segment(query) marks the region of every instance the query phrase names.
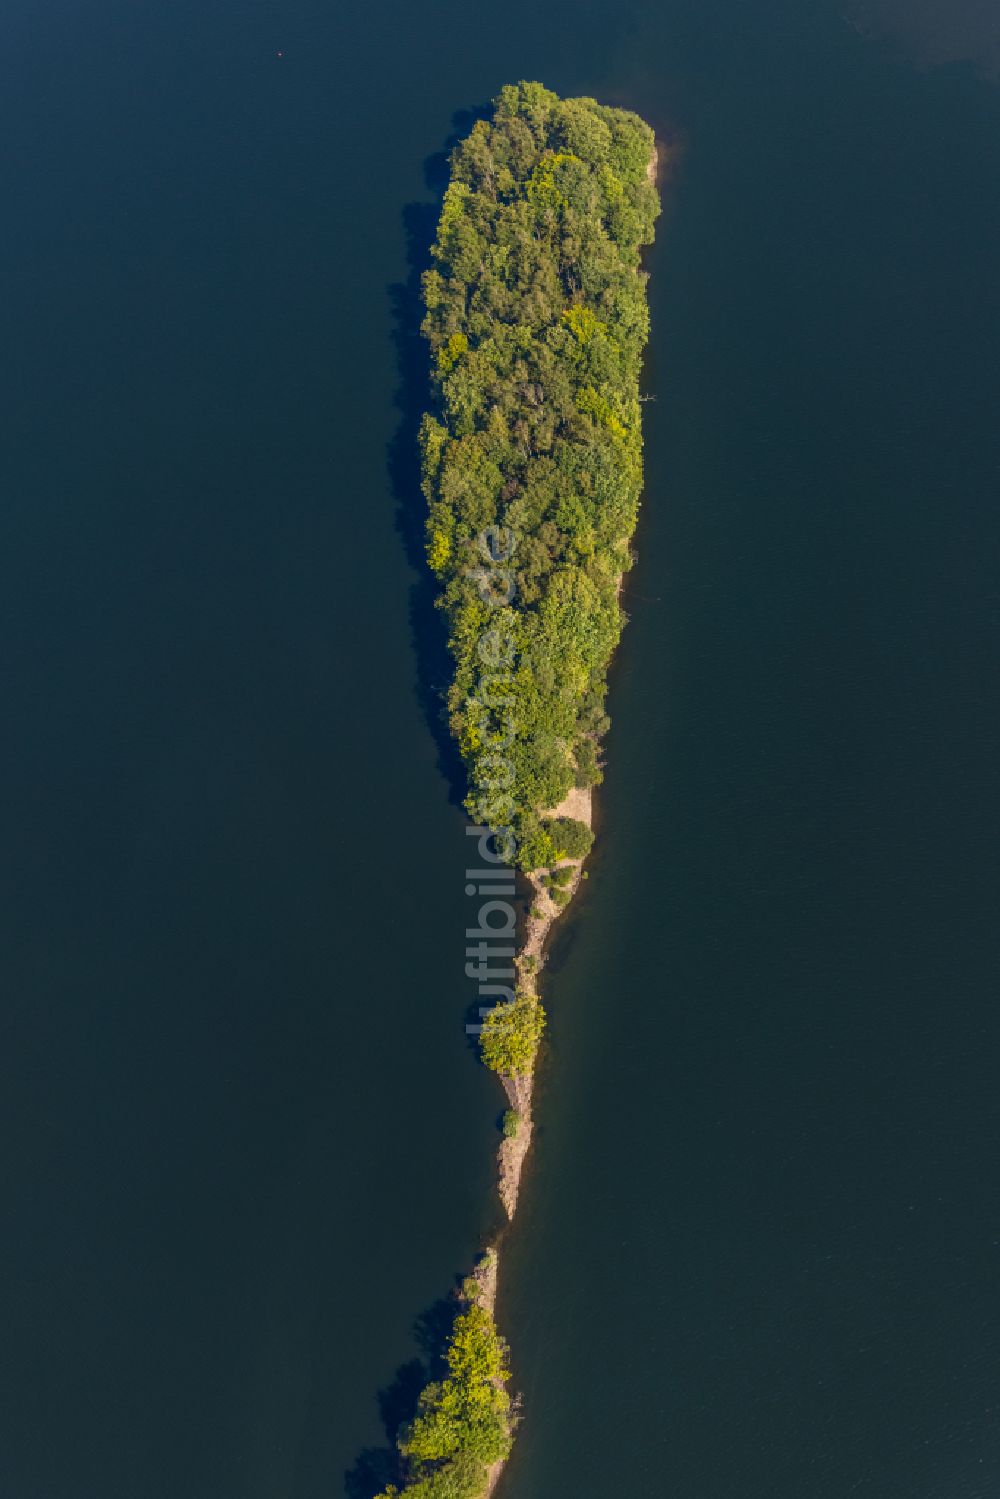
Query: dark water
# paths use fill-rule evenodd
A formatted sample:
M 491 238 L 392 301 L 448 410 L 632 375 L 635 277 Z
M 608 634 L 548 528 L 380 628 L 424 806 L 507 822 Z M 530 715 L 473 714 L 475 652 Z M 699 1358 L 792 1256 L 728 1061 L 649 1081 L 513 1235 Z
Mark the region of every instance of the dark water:
M 997 1146 L 998 610 L 1000 91 L 967 66 L 920 70 L 819 3 L 672 0 L 664 6 L 404 6 L 15 4 L 4 18 L 2 612 L 4 843 L 2 1492 L 14 1499 L 328 1499 L 381 1429 L 376 1394 L 418 1350 L 410 1325 L 468 1261 L 488 1217 L 496 1093 L 470 1061 L 462 1032 L 463 841 L 417 674 L 424 619 L 396 510 L 411 494 L 397 444 L 415 389 L 394 337 L 408 262 L 405 204 L 428 197 L 423 164 L 446 140 L 453 117 L 523 74 L 634 106 L 684 143 L 653 268 L 647 503 L 617 680 L 600 853 L 583 904 L 557 945 L 549 987 L 553 1024 L 539 1140 L 502 1300 L 528 1416 L 504 1488 L 511 1499 L 659 1492 L 690 1499 L 990 1496 L 1000 1483 Z
M 921 65 L 930 67 L 957 62 L 972 64 L 977 71 L 996 80 L 1000 77 L 1000 14 L 990 0 L 966 0 L 959 6 L 941 5 L 938 0 L 854 0 L 849 13 L 853 23 L 865 34 L 875 37 L 891 37 L 904 53 Z

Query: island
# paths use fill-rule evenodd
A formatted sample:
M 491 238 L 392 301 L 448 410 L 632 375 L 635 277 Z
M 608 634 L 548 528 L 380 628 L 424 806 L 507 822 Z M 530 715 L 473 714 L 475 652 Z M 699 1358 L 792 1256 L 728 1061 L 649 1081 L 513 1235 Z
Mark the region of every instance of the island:
M 467 773 L 467 807 L 483 860 L 487 932 L 511 944 L 513 920 L 504 917 L 514 869 L 531 883 L 530 909 L 517 946 L 483 942 L 481 1055 L 504 1086 L 509 1103 L 498 1153 L 498 1187 L 508 1218 L 513 1218 L 532 1129 L 532 1083 L 546 1016 L 537 989 L 548 933 L 578 887 L 592 842 L 592 790 L 601 781 L 608 667 L 624 626 L 621 593 L 643 490 L 640 367 L 649 327 L 642 249 L 652 241 L 659 205 L 655 133 L 636 114 L 586 98 L 562 99 L 536 82 L 504 87 L 488 119 L 478 120 L 455 149 L 424 288 L 424 334 L 431 350 L 431 400 L 419 432 L 422 481 L 427 507 L 427 559 L 438 585 L 453 667 L 446 712 Z M 494 1320 L 500 1246 L 493 1243 L 463 1287 L 441 1379 L 424 1387 L 415 1417 L 399 1434 L 400 1478 L 376 1499 L 485 1499 L 510 1452 L 517 1411 L 508 1390 L 508 1352 Z M 509 969 L 490 965 L 494 950 L 511 954 Z

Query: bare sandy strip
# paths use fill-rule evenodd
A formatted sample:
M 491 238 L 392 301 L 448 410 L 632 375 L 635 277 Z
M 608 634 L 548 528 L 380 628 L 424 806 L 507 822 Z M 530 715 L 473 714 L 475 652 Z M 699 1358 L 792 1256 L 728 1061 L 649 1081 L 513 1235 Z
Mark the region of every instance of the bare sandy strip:
M 502 1141 L 498 1151 L 498 1184 L 499 1194 L 509 1220 L 513 1219 L 517 1206 L 521 1176 L 533 1131 L 532 1105 L 533 1091 L 533 1074 L 526 1077 L 501 1077 L 511 1107 L 521 1117 L 516 1135 Z M 532 873 L 529 877 L 533 892 L 532 908 L 527 921 L 524 943 L 516 959 L 519 982 L 534 988 L 534 977 L 544 964 L 544 947 L 555 920 L 569 905 L 557 906 L 541 882 L 542 874 Z M 592 788 L 573 788 L 559 805 L 543 815 L 550 817 L 571 817 L 592 827 Z M 580 884 L 582 859 L 568 859 L 560 862 L 575 866 L 571 881 L 565 888 L 573 895 Z

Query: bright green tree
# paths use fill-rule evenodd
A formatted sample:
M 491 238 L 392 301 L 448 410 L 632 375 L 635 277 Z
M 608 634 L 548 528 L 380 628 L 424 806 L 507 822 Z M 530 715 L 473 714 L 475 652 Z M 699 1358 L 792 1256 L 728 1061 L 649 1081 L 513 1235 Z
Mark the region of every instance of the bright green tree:
M 483 1059 L 487 1066 L 504 1077 L 524 1077 L 531 1074 L 545 1023 L 545 1012 L 537 996 L 526 990 L 520 990 L 513 1000 L 494 1007 L 486 1017 L 480 1040 Z

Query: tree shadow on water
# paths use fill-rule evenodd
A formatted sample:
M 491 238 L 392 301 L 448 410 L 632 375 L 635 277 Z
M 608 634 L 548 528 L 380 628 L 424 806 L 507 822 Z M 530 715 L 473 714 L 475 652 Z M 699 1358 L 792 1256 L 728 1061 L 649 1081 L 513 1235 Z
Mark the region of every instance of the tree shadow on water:
M 377 1400 L 386 1437 L 386 1446 L 363 1450 L 351 1470 L 345 1476 L 345 1492 L 348 1499 L 371 1499 L 390 1484 L 399 1480 L 399 1465 L 395 1442 L 400 1428 L 415 1415 L 420 1392 L 427 1380 L 427 1371 L 421 1360 L 415 1359 L 400 1367 L 390 1385 L 378 1392 Z
M 396 1443 L 399 1432 L 416 1414 L 420 1393 L 427 1384 L 442 1377 L 446 1368 L 444 1355 L 458 1309 L 457 1299 L 453 1298 L 438 1300 L 418 1316 L 414 1325 L 414 1338 L 423 1356 L 409 1361 L 399 1368 L 391 1383 L 377 1393 L 377 1401 L 386 1439 L 386 1446 L 364 1449 L 344 1477 L 345 1499 L 372 1499 L 391 1483 L 399 1483 L 402 1477 Z
M 418 440 L 419 423 L 430 402 L 428 347 L 420 332 L 422 318 L 421 277 L 432 264 L 430 253 L 448 177 L 450 152 L 477 120 L 490 115 L 487 106 L 457 112 L 452 118 L 452 132 L 442 149 L 424 160 L 424 178 L 433 200 L 406 204 L 402 213 L 406 250 L 406 280 L 388 286 L 397 358 L 398 384 L 394 399 L 400 420 L 388 450 L 388 471 L 396 506 L 396 522 L 407 556 L 417 575 L 411 588 L 409 616 L 417 660 L 417 690 L 421 707 L 435 742 L 439 767 L 447 781 L 451 803 L 460 805 L 465 792 L 464 769 L 447 725 L 444 697 L 451 675 L 444 618 L 435 607 L 437 586 L 427 566 L 424 549 L 425 501 L 421 491 Z
M 417 689 L 421 707 L 435 741 L 439 767 L 446 778 L 452 803 L 460 806 L 465 788 L 464 770 L 446 721 L 444 697 L 451 674 L 444 619 L 435 606 L 436 584 L 426 564 L 424 549 L 425 502 L 421 490 L 417 436 L 422 416 L 431 402 L 428 350 L 419 328 L 422 320 L 421 277 L 431 264 L 430 247 L 434 238 L 453 147 L 489 109 L 485 106 L 455 113 L 451 133 L 443 148 L 424 161 L 424 178 L 433 200 L 407 204 L 402 211 L 406 250 L 406 280 L 388 286 L 398 375 L 395 403 L 400 418 L 388 451 L 388 472 L 396 506 L 396 525 L 416 577 L 411 587 L 409 615 L 417 662 Z M 445 1353 L 459 1304 L 454 1294 L 436 1302 L 419 1315 L 412 1331 L 421 1356 L 401 1365 L 391 1383 L 376 1394 L 387 1445 L 363 1450 L 344 1477 L 345 1499 L 369 1499 L 401 1478 L 396 1441 L 401 1428 L 415 1416 L 421 1390 L 445 1373 Z

